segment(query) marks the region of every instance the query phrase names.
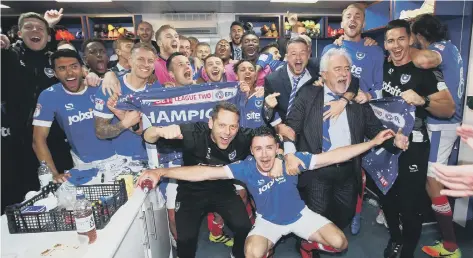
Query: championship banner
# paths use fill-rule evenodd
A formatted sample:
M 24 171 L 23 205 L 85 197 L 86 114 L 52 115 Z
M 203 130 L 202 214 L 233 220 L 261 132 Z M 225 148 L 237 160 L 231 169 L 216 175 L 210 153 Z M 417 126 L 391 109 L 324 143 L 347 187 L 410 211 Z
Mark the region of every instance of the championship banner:
M 238 82 L 226 82 L 224 83 L 209 83 L 170 88 L 157 88 L 135 93 L 119 98 L 116 108 L 123 110 L 136 110 L 142 112 L 148 119 L 152 125 L 162 126 L 193 122 L 207 122 L 210 117 L 212 109 L 218 102 L 227 101 L 239 106 L 241 95 L 239 89 Z
M 402 133 L 408 136 L 412 131 L 415 120 L 415 106 L 408 105 L 401 97 L 390 97 L 382 99 L 374 100 L 369 102 L 376 116 L 383 124 L 387 128 L 397 132 L 399 128 L 402 128 Z M 393 154 L 382 148 L 373 149 L 362 158 L 362 166 L 375 182 L 379 189 L 385 194 L 387 193 L 394 183 L 398 175 L 398 158 L 401 153 Z

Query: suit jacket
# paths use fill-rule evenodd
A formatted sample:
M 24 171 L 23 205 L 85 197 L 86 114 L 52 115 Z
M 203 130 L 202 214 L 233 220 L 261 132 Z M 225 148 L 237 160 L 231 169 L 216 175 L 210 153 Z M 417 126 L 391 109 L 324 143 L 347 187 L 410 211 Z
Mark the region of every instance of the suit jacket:
M 274 118 L 274 113 L 275 112 L 278 112 L 283 122 L 286 121 L 286 116 L 289 103 L 290 95 L 292 88 L 292 82 L 288 74 L 288 66 L 284 65 L 283 67 L 271 73 L 270 75 L 266 76 L 264 85 L 265 89 L 265 97 L 275 92 L 279 92 L 281 94 L 278 98 L 278 105 L 274 108 L 274 112 L 270 114 L 265 114 L 264 118 L 270 121 Z M 306 85 L 312 85 L 314 81 L 318 80 L 319 76 L 319 66 L 317 58 L 310 58 L 308 64 L 306 68 L 311 76 L 311 80 L 305 83 L 303 87 Z M 351 83 L 347 91 L 352 92 L 357 93 L 359 88 L 359 79 L 352 77 Z M 302 89 L 301 87 L 299 91 Z
M 302 87 L 297 94 L 294 105 L 288 118 L 285 123 L 295 131 L 297 138 L 296 142 L 297 150 L 317 154 L 322 152 L 323 120 L 324 92 L 324 88 L 307 85 Z M 346 106 L 347 117 L 351 136 L 351 144 L 356 144 L 364 142 L 365 137 L 372 139 L 385 128 L 375 115 L 371 107 L 368 103 L 362 104 L 352 103 Z M 358 156 L 353 159 L 353 171 L 361 190 L 361 156 Z M 382 146 L 391 152 L 396 152 L 400 150 L 393 146 L 393 139 L 385 142 Z M 317 173 L 302 173 L 300 182 L 306 182 Z

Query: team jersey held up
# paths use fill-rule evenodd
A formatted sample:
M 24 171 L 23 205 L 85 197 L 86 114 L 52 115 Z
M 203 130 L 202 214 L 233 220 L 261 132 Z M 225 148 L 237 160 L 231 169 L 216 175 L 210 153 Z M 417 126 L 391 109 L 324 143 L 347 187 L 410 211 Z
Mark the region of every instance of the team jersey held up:
M 284 171 L 283 176 L 276 178 L 271 178 L 267 175 L 263 175 L 257 168 L 256 161 L 253 156 L 249 156 L 244 161 L 240 161 L 230 164 L 225 167 L 230 176 L 245 183 L 249 191 L 252 195 L 254 199 L 258 213 L 266 220 L 279 225 L 286 225 L 297 221 L 301 216 L 300 211 L 305 208 L 305 204 L 301 198 L 297 188 L 298 176 L 288 176 L 285 169 L 285 165 L 283 162 L 283 167 Z M 297 152 L 295 154 L 297 158 L 304 162 L 306 168 L 309 168 L 313 154 Z
M 117 153 L 117 154 L 130 157 L 134 159 L 146 159 L 147 157 L 146 151 L 144 147 L 141 136 L 134 133 L 127 129 L 123 131 L 120 135 L 112 139 L 112 143 Z M 107 119 L 112 119 L 112 125 L 120 122 L 118 118 L 110 111 L 106 104 L 109 97 L 108 95 L 104 95 L 102 91 L 102 86 L 100 86 L 96 94 L 95 99 L 94 114 L 95 116 Z M 125 80 L 129 74 L 129 73 L 119 78 L 122 95 L 123 96 L 136 92 Z M 151 85 L 146 85 L 140 92 L 150 88 L 157 87 L 162 87 L 157 81 Z
M 463 60 L 456 46 L 449 41 L 442 41 L 431 44 L 428 49 L 438 52 L 441 55 L 442 61 L 438 68 L 442 71 L 446 84 L 452 96 L 455 103 L 455 114 L 449 119 L 441 119 L 429 116 L 427 122 L 429 124 L 441 125 L 442 124 L 456 124 L 462 122 L 462 103 L 465 90 L 465 82 L 463 72 Z
M 50 127 L 55 118 L 65 133 L 72 150 L 83 162 L 88 163 L 93 161 L 105 159 L 114 155 L 115 151 L 110 140 L 101 140 L 97 138 L 95 133 L 93 109 L 94 105 L 94 97 L 97 88 L 87 87 L 81 92 L 73 93 L 67 91 L 60 82 L 42 91 L 38 99 L 38 103 L 34 115 L 33 125 L 36 126 Z
M 264 96 L 258 97 L 253 94 L 247 99 L 243 100 L 246 103 L 241 103 L 240 108 L 240 114 L 241 112 L 240 121 L 240 126 L 247 128 L 257 128 L 264 125 L 265 123 L 263 119 L 263 114 Z M 246 94 L 241 94 L 244 95 Z
M 401 92 L 412 90 L 422 97 L 426 97 L 441 90 L 446 90 L 447 88 L 443 79 L 442 73 L 438 70 L 432 69 L 427 70 L 418 68 L 411 62 L 400 66 L 396 66 L 391 62 L 385 61 L 384 66 L 383 97 L 400 96 Z M 414 130 L 426 129 L 424 121 L 428 116 L 428 112 L 422 107 L 416 107 L 415 115 L 416 117 L 416 121 L 414 126 Z
M 384 54 L 382 49 L 378 46 L 364 46 L 364 38 L 359 42 L 353 42 L 344 40 L 341 48 L 345 49 L 350 55 L 352 60 L 351 75 L 360 79 L 360 90 L 370 93 L 373 99 L 381 98 L 381 94 L 383 79 L 383 71 L 382 69 L 384 61 Z M 329 44 L 324 49 L 322 55 L 332 48 L 338 48 L 340 47 L 334 44 Z

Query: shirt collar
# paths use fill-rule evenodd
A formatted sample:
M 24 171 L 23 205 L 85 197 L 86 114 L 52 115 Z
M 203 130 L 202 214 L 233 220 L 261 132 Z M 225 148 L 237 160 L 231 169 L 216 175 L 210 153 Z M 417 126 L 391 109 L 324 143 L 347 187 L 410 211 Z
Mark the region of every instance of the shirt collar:
M 290 69 L 288 65 L 287 66 L 288 75 L 292 83 L 292 81 L 294 76 L 297 76 L 293 74 Z M 305 74 L 308 74 L 307 68 L 306 67 L 303 75 L 303 77 L 307 75 Z
M 129 69 L 125 69 L 122 65 L 121 67 L 120 63 L 117 62 L 116 66 L 119 72 L 120 71 L 127 70 Z

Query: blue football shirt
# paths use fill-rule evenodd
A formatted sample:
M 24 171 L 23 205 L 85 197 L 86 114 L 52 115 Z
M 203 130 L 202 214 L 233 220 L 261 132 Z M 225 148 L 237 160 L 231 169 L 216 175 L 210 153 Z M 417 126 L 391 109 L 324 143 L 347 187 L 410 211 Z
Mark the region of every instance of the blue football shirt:
M 134 133 L 129 130 L 124 130 L 120 135 L 112 139 L 112 143 L 117 153 L 117 154 L 130 157 L 134 159 L 147 159 L 147 154 L 141 136 Z M 109 96 L 103 94 L 102 90 L 102 86 L 100 86 L 96 93 L 95 98 L 94 114 L 95 116 L 107 119 L 112 119 L 112 125 L 120 122 L 118 118 L 110 111 L 106 104 L 108 100 Z M 162 87 L 157 80 L 153 85 L 146 85 L 143 89 L 139 90 L 134 89 L 127 83 L 125 79 L 129 74 L 129 73 L 119 78 L 122 95 L 125 96 L 136 92 L 143 91 L 155 87 Z
M 440 41 L 432 44 L 427 48 L 437 52 L 441 55 L 442 61 L 439 67 L 443 74 L 445 82 L 454 100 L 456 109 L 454 115 L 449 119 L 440 119 L 429 116 L 427 120 L 427 124 L 434 124 L 438 125 L 445 124 L 454 124 L 462 122 L 462 100 L 465 89 L 465 82 L 463 72 L 463 60 L 456 46 L 449 41 Z
M 266 220 L 279 225 L 285 225 L 290 224 L 298 220 L 301 216 L 300 211 L 304 209 L 305 205 L 300 196 L 297 188 L 298 176 L 290 176 L 286 173 L 284 164 L 283 163 L 284 172 L 283 176 L 276 178 L 271 178 L 259 172 L 257 168 L 256 161 L 252 156 L 248 156 L 244 161 L 240 161 L 224 166 L 230 176 L 245 183 L 254 200 L 257 207 L 257 212 Z M 313 154 L 297 152 L 294 154 L 305 163 L 306 168 L 309 168 Z
M 360 42 L 344 41 L 341 47 L 347 51 L 350 55 L 352 60 L 351 75 L 360 79 L 360 90 L 370 93 L 373 99 L 381 98 L 382 97 L 381 93 L 383 80 L 383 75 L 384 53 L 380 46 L 364 46 L 364 38 Z M 334 44 L 329 44 L 324 49 L 322 55 L 332 48 L 338 48 L 340 47 Z
M 106 159 L 114 155 L 115 151 L 110 140 L 101 140 L 96 137 L 93 112 L 94 102 L 94 97 L 97 88 L 87 87 L 80 92 L 74 93 L 68 92 L 60 82 L 46 89 L 40 94 L 34 116 L 33 125 L 36 126 L 50 127 L 55 118 L 65 133 L 72 150 L 82 161 L 87 163 L 93 161 Z

